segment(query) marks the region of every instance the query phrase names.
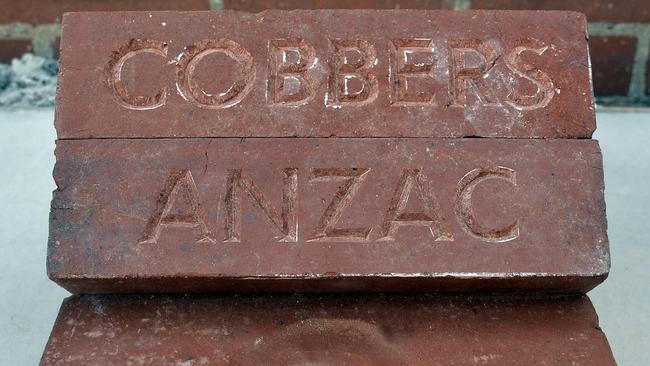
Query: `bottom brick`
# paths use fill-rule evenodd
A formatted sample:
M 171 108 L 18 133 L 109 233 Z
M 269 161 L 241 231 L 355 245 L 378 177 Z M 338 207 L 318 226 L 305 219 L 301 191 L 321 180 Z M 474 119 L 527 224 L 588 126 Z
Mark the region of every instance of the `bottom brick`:
M 213 365 L 541 365 L 616 365 L 607 341 L 598 325 L 597 315 L 587 297 L 536 300 L 528 299 L 433 296 L 366 296 L 344 297 L 331 296 L 215 297 L 82 295 L 71 297 L 64 302 L 40 365 L 163 365 L 186 366 Z

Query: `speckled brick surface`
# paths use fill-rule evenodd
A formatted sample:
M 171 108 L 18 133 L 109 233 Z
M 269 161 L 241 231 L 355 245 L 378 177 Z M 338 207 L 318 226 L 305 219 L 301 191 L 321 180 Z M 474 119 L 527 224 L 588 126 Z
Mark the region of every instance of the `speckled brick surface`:
M 410 365 L 517 365 L 615 366 L 607 340 L 598 325 L 598 319 L 589 300 L 585 298 L 538 300 L 459 298 L 435 296 L 349 297 L 229 297 L 158 297 L 82 296 L 70 298 L 64 302 L 40 365 L 44 366 L 67 365 L 163 365 L 186 366 L 211 365 Z
M 491 139 L 222 139 L 79 140 L 58 142 L 55 175 L 58 186 L 52 205 L 48 266 L 50 277 L 74 292 L 101 291 L 181 292 L 186 291 L 305 291 L 456 290 L 524 289 L 569 292 L 587 290 L 603 280 L 610 269 L 603 195 L 602 159 L 596 140 Z
M 555 138 L 590 137 L 595 128 L 593 101 L 584 15 L 573 12 L 547 12 L 475 11 L 458 12 L 401 10 L 373 11 L 325 10 L 317 11 L 272 11 L 256 14 L 229 11 L 199 12 L 75 13 L 65 16 L 62 29 L 60 86 L 57 103 L 56 124 L 59 138 L 128 137 L 322 137 L 339 136 L 372 137 L 543 137 Z

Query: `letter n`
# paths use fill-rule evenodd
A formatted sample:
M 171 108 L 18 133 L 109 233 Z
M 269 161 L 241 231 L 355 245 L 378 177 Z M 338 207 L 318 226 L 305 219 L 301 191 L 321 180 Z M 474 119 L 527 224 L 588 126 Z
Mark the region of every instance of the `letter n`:
M 298 170 L 294 168 L 283 169 L 282 212 L 281 216 L 277 214 L 276 210 L 265 197 L 261 191 L 253 182 L 249 177 L 242 176 L 241 169 L 232 169 L 228 171 L 226 194 L 225 199 L 226 214 L 225 231 L 226 233 L 225 242 L 239 242 L 241 238 L 241 213 L 240 190 L 244 190 L 253 202 L 265 215 L 271 225 L 280 235 L 275 238 L 282 242 L 297 242 L 297 228 L 296 203 L 297 198 Z

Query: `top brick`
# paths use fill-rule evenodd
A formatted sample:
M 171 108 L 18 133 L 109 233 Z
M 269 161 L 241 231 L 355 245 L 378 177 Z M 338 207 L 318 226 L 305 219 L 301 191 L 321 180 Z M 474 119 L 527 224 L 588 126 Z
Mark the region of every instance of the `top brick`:
M 65 15 L 63 25 L 60 85 L 58 92 L 56 123 L 59 138 L 162 137 L 302 137 L 335 136 L 376 137 L 461 137 L 586 138 L 596 129 L 584 15 L 572 12 L 469 11 L 465 12 L 392 10 L 380 11 L 324 10 L 320 11 L 271 11 L 255 14 L 235 12 L 171 12 L 73 13 Z

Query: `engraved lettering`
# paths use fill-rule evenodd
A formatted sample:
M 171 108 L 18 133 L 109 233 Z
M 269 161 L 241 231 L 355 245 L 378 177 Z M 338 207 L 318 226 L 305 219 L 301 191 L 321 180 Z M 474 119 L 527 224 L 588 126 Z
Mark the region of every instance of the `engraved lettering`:
M 432 192 L 428 192 L 424 185 L 425 179 L 420 169 L 404 169 L 398 183 L 383 223 L 383 230 L 382 237 L 377 240 L 388 241 L 394 240 L 398 229 L 402 226 L 419 226 L 428 227 L 435 241 L 453 241 L 454 239 L 449 230 L 445 230 L 447 225 L 440 214 L 440 207 L 435 197 Z M 424 210 L 420 212 L 405 212 L 410 195 L 414 188 L 415 188 Z
M 486 105 L 497 105 L 497 100 L 494 92 L 486 83 L 487 74 L 492 70 L 498 58 L 497 50 L 487 42 L 475 39 L 466 39 L 464 40 L 452 40 L 449 42 L 450 52 L 450 87 L 453 97 L 453 106 L 467 106 L 467 98 L 468 90 L 471 88 L 480 102 Z
M 320 182 L 343 181 L 343 183 L 326 209 L 323 215 L 320 219 L 313 238 L 307 241 L 337 241 L 341 242 L 362 241 L 367 241 L 371 232 L 371 228 L 335 228 L 345 208 L 355 196 L 366 175 L 371 170 L 366 168 L 358 168 L 342 169 L 330 168 L 328 169 L 313 169 L 311 173 L 310 182 Z
M 526 63 L 520 59 L 522 53 L 527 52 L 531 52 L 541 56 L 548 48 L 542 42 L 532 39 L 525 39 L 519 41 L 517 46 L 506 56 L 506 64 L 508 68 L 520 77 L 532 82 L 537 88 L 536 93 L 532 95 L 523 95 L 515 90 L 509 94 L 506 103 L 519 110 L 532 110 L 542 108 L 547 106 L 555 94 L 553 82 L 547 74 L 531 65 Z
M 192 228 L 199 228 L 201 235 L 196 243 L 215 243 L 215 242 L 205 222 L 203 213 L 199 202 L 198 191 L 191 173 L 189 170 L 177 172 L 172 172 L 168 178 L 157 202 L 157 206 L 152 217 L 146 227 L 143 236 L 138 242 L 142 244 L 154 244 L 158 241 L 163 227 Z M 183 212 L 185 210 L 190 212 Z
M 420 105 L 435 105 L 434 101 L 436 96 L 433 90 L 433 71 L 435 62 L 434 55 L 434 46 L 432 40 L 418 39 L 399 39 L 392 41 L 389 75 L 392 92 L 391 99 L 391 104 L 397 106 Z M 418 83 L 420 87 L 418 91 Z
M 298 178 L 298 170 L 295 168 L 287 168 L 283 170 L 282 207 L 282 212 L 281 216 L 277 214 L 276 210 L 264 196 L 260 189 L 257 187 L 249 177 L 242 176 L 241 169 L 228 169 L 227 183 L 225 199 L 226 214 L 225 231 L 226 233 L 225 242 L 239 242 L 241 237 L 241 214 L 240 189 L 245 191 L 257 207 L 259 207 L 274 229 L 282 235 L 275 237 L 281 242 L 298 242 L 297 225 L 298 225 L 296 209 Z
M 271 104 L 294 105 L 300 105 L 308 103 L 314 96 L 313 80 L 307 73 L 308 69 L 313 66 L 315 59 L 315 53 L 314 48 L 309 45 L 302 39 L 292 40 L 283 40 L 273 40 L 269 42 L 269 65 L 268 96 Z
M 255 77 L 255 68 L 251 54 L 235 42 L 227 39 L 210 39 L 198 42 L 186 48 L 184 53 L 180 55 L 177 71 L 177 88 L 182 97 L 200 107 L 213 109 L 230 107 L 240 102 L 251 90 Z M 207 56 L 214 53 L 223 53 L 238 63 L 239 71 L 236 80 L 227 91 L 215 95 L 205 92 L 198 83 L 194 75 L 198 64 Z
M 329 89 L 326 96 L 326 105 L 334 107 L 349 106 L 359 106 L 366 105 L 372 102 L 377 98 L 378 92 L 378 84 L 376 76 L 369 71 L 375 66 L 377 61 L 376 54 L 374 47 L 364 40 L 345 40 L 338 39 L 330 41 L 334 51 L 330 61 L 330 66 L 332 71 L 329 80 Z
M 126 61 L 140 54 L 148 53 L 167 58 L 167 44 L 159 41 L 144 39 L 131 39 L 128 43 L 120 47 L 117 51 L 113 52 L 112 56 L 109 62 L 108 81 L 109 86 L 114 90 L 119 102 L 123 107 L 134 110 L 146 110 L 158 108 L 165 104 L 166 94 L 166 88 L 162 88 L 155 96 L 133 96 L 127 89 L 122 80 L 122 69 Z
M 516 174 L 514 170 L 504 167 L 487 167 L 485 168 L 475 169 L 466 174 L 459 182 L 456 191 L 456 214 L 464 230 L 473 236 L 488 242 L 504 242 L 516 239 L 519 235 L 519 229 L 518 220 L 503 228 L 493 229 L 484 227 L 477 221 L 472 208 L 472 194 L 477 185 L 484 181 L 491 179 L 499 179 L 504 180 L 516 187 Z

